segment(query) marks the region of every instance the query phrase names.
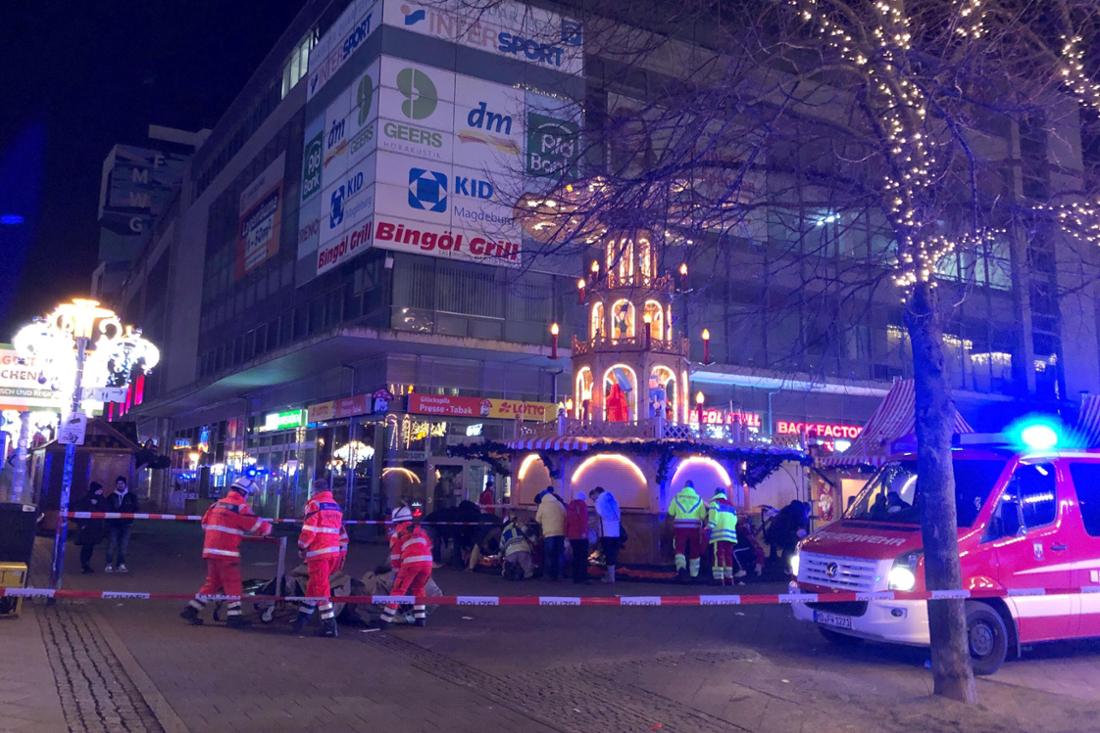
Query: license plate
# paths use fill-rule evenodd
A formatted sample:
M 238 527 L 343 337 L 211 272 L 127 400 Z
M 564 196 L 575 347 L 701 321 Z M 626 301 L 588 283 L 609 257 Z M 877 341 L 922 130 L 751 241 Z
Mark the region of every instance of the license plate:
M 814 622 L 836 628 L 851 630 L 853 628 L 852 623 L 852 617 L 829 612 L 814 610 Z

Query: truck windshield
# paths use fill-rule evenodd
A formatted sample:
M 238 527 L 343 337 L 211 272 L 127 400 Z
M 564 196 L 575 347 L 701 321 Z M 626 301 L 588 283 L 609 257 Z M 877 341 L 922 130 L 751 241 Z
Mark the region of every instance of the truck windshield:
M 887 464 L 869 481 L 845 515 L 849 519 L 915 524 L 920 522 L 919 506 L 921 498 L 917 490 L 916 461 L 904 461 Z M 972 526 L 1006 464 L 1004 460 L 955 460 L 953 462 L 956 506 L 959 527 Z

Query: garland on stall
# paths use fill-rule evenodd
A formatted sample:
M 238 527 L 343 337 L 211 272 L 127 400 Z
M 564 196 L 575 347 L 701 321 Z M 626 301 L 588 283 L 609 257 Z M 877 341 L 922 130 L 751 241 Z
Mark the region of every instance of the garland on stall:
M 560 479 L 562 474 L 560 465 L 555 466 L 553 459 L 552 454 L 546 451 L 540 451 L 538 455 L 540 459 L 546 468 L 550 477 L 555 480 Z
M 740 472 L 740 479 L 747 486 L 756 486 L 780 467 L 784 462 L 793 461 L 810 466 L 814 460 L 803 451 L 792 448 L 729 446 L 693 442 L 689 440 L 603 440 L 588 445 L 588 451 L 541 451 L 537 453 L 546 466 L 551 477 L 558 480 L 561 476 L 561 467 L 552 459 L 555 452 L 580 452 L 601 451 L 620 452 L 657 459 L 656 483 L 663 485 L 676 458 L 685 454 L 702 455 L 731 463 L 746 462 L 746 468 Z M 449 456 L 486 461 L 500 473 L 511 475 L 510 467 L 506 467 L 509 456 L 517 451 L 502 442 L 488 441 L 484 443 L 447 446 L 446 452 Z
M 478 444 L 464 444 L 447 446 L 445 452 L 451 457 L 483 461 L 490 465 L 494 472 L 511 477 L 510 452 L 505 444 L 497 442 L 487 442 Z

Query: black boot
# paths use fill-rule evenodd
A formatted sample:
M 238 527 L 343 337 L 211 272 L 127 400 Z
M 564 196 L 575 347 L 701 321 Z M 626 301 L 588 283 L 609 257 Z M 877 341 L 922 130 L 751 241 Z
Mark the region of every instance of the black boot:
M 192 606 L 188 605 L 180 612 L 179 616 L 192 625 L 202 625 L 203 621 L 199 616 L 199 611 Z
M 251 622 L 240 615 L 228 615 L 226 625 L 231 628 L 243 629 L 251 626 Z
M 291 633 L 297 635 L 301 634 L 305 626 L 310 619 L 312 614 L 306 613 L 299 611 L 291 626 Z
M 322 628 L 320 632 L 320 636 L 328 638 L 334 638 L 338 637 L 338 627 L 335 619 L 324 619 L 322 622 Z

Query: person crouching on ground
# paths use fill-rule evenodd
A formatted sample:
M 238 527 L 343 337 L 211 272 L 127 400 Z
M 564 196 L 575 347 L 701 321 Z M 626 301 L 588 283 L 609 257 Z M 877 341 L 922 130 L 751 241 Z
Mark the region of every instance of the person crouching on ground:
M 431 540 L 415 520 L 412 510 L 403 505 L 394 511 L 391 518 L 392 532 L 390 539 L 390 553 L 391 565 L 396 572 L 390 594 L 396 596 L 407 595 L 421 597 L 431 577 L 433 562 L 431 551 Z M 392 603 L 385 606 L 380 621 L 380 629 L 392 628 L 398 609 L 398 604 Z M 422 628 L 426 622 L 426 606 L 419 597 L 413 604 L 415 625 Z
M 244 535 L 265 536 L 271 534 L 272 526 L 268 520 L 256 516 L 247 503 L 256 486 L 252 479 L 242 476 L 233 481 L 225 497 L 212 504 L 204 513 L 201 523 L 204 532 L 203 557 L 207 562 L 206 580 L 196 595 L 180 613 L 181 618 L 196 626 L 203 623 L 199 615 L 207 603 L 206 596 L 221 594 L 237 597 L 227 603 L 227 625 L 234 628 L 242 628 L 250 625 L 242 616 L 241 606 L 242 584 L 240 569 L 240 543 Z
M 508 579 L 530 579 L 534 574 L 534 564 L 532 546 L 527 534 L 513 515 L 506 515 L 504 524 L 501 531 L 502 575 Z
M 305 595 L 322 601 L 305 601 L 300 605 L 298 615 L 291 627 L 292 633 L 300 634 L 313 614 L 315 604 L 319 606 L 322 625 L 321 636 L 333 638 L 338 635 L 331 595 L 330 577 L 341 570 L 346 559 L 348 544 L 348 536 L 343 526 L 342 511 L 324 479 L 317 479 L 314 483 L 314 492 L 305 507 L 303 523 L 298 542 L 300 553 L 307 564 L 309 576 Z

